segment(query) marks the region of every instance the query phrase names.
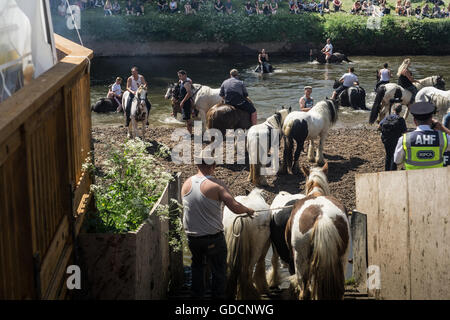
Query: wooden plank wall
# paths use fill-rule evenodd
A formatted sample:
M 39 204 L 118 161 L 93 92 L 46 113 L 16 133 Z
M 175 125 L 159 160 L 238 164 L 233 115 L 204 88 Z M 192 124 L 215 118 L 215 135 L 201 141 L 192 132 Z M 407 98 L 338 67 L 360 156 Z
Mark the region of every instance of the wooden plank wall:
M 56 35 L 57 48 L 66 55 L 59 63 L 28 85 L 20 90 L 0 105 L 0 193 L 0 299 L 63 299 L 67 292 L 64 285 L 67 265 L 74 262 L 74 235 L 75 225 L 80 225 L 83 217 L 82 205 L 89 197 L 90 178 L 88 174 L 83 174 L 81 168 L 90 150 L 91 136 L 89 75 L 89 61 L 93 56 L 93 52 Z
M 370 294 L 382 299 L 450 299 L 450 273 L 447 268 L 450 263 L 450 250 L 448 245 L 450 241 L 450 167 L 443 168 L 409 171 L 386 172 L 356 175 L 356 205 L 358 211 L 367 214 L 368 265 L 380 266 L 380 289 L 369 290 Z

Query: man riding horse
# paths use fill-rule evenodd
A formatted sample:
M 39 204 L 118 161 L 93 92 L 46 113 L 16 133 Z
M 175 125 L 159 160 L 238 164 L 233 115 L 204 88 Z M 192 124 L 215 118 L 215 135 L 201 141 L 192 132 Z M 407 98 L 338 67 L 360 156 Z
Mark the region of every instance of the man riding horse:
M 127 79 L 127 86 L 126 90 L 130 93 L 126 105 L 125 114 L 126 112 L 126 126 L 127 128 L 130 122 L 130 117 L 132 102 L 136 95 L 137 91 L 141 85 L 145 86 L 147 89 L 147 83 L 144 77 L 138 73 L 138 68 L 134 66 L 131 70 L 132 75 Z M 150 114 L 151 105 L 146 96 L 145 101 L 147 108 L 147 114 Z
M 257 125 L 257 113 L 255 108 L 252 103 L 248 98 L 248 93 L 243 82 L 238 79 L 239 73 L 235 68 L 230 71 L 230 78 L 224 81 L 221 86 L 220 91 L 220 96 L 224 98 L 226 104 L 230 105 L 247 112 L 250 114 L 251 121 L 252 125 Z

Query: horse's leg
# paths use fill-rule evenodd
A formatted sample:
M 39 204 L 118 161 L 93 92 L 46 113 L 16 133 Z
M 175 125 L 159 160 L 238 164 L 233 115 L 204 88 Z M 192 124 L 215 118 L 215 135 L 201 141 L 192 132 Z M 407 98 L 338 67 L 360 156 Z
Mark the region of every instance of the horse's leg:
M 253 277 L 254 282 L 259 294 L 268 293 L 269 291 L 268 287 L 269 288 L 266 277 L 265 268 L 265 258 L 266 256 L 271 243 L 269 238 L 264 245 L 262 252 L 258 260 L 256 265 L 255 270 Z
M 287 167 L 288 149 L 288 144 L 287 137 L 283 135 L 284 148 L 283 153 L 283 159 L 280 170 L 279 169 L 280 174 L 287 174 Z
M 314 141 L 315 140 L 311 139 L 309 141 L 308 153 L 307 157 L 309 162 L 314 162 L 314 156 L 315 158 L 314 151 Z
M 289 137 L 288 136 L 288 141 L 287 158 L 287 168 L 288 172 L 292 173 L 293 157 L 293 152 L 294 142 L 293 138 Z
M 304 141 L 300 141 L 296 140 L 296 144 L 297 144 L 294 156 L 294 161 L 292 169 L 292 171 L 294 174 L 298 174 L 300 173 L 299 164 L 299 160 L 300 154 L 303 149 L 304 145 Z
M 320 136 L 319 144 L 317 149 L 316 162 L 317 164 L 321 166 L 324 164 L 323 147 L 327 136 L 327 132 L 323 132 Z
M 272 255 L 271 264 L 272 266 L 267 275 L 268 280 L 268 284 L 270 288 L 277 288 L 280 284 L 280 279 L 279 268 L 280 270 L 279 261 L 279 255 L 274 245 L 272 245 Z
M 409 103 L 406 107 L 406 108 L 403 118 L 406 120 L 409 114 L 409 108 L 410 104 Z
M 199 110 L 199 115 L 202 122 L 202 131 L 203 133 L 206 129 L 206 115 L 205 111 L 201 110 Z

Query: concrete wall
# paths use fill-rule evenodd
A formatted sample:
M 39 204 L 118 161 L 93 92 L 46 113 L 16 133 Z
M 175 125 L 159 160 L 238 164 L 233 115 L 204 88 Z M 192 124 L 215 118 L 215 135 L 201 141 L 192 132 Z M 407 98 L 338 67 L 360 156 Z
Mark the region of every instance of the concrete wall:
M 450 261 L 450 167 L 443 168 L 408 171 L 386 172 L 371 174 L 361 174 L 356 176 L 356 205 L 358 211 L 367 214 L 367 242 L 368 266 L 379 266 L 379 286 L 377 286 L 375 267 L 369 275 L 369 281 L 373 286 L 368 293 L 382 299 L 450 299 L 450 272 L 448 268 Z

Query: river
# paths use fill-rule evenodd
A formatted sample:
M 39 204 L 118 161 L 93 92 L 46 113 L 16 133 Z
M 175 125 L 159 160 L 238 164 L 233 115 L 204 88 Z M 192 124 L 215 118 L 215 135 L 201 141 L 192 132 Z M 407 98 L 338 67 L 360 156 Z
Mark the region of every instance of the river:
M 165 125 L 182 125 L 180 121 L 175 121 L 170 115 L 171 109 L 169 101 L 163 98 L 168 84 L 177 80 L 177 70 L 184 69 L 188 72 L 188 76 L 196 83 L 216 88 L 227 78 L 230 69 L 237 68 L 258 111 L 258 117 L 260 121 L 271 115 L 278 108 L 283 105 L 292 106 L 294 110 L 298 110 L 298 100 L 303 94 L 303 87 L 309 85 L 313 87 L 312 96 L 316 102 L 332 95 L 334 79 L 338 78 L 347 71 L 349 64 L 345 63 L 338 65 L 320 65 L 308 62 L 305 58 L 279 57 L 275 56 L 270 58 L 276 73 L 261 75 L 252 71 L 256 66 L 256 59 L 237 57 L 204 58 L 198 57 L 128 57 L 94 58 L 91 68 L 91 103 L 106 95 L 108 85 L 114 82 L 115 77 L 119 76 L 124 78 L 123 89 L 132 66 L 138 66 L 140 72 L 146 79 L 150 85 L 149 98 L 153 106 L 151 111 L 150 122 L 152 126 Z M 394 74 L 404 57 L 350 56 L 361 86 L 366 90 L 366 99 L 367 107 L 371 108 L 375 95 L 373 89 L 376 82 L 376 71 L 387 61 Z M 415 78 L 419 79 L 433 75 L 442 75 L 447 82 L 447 90 L 450 89 L 450 56 L 411 56 L 412 64 L 411 69 Z M 349 108 L 343 108 L 340 113 L 337 127 L 359 127 L 366 123 L 369 115 L 367 111 L 355 111 Z M 120 114 L 92 114 L 93 125 L 121 124 L 124 120 Z

